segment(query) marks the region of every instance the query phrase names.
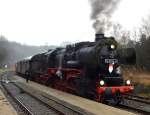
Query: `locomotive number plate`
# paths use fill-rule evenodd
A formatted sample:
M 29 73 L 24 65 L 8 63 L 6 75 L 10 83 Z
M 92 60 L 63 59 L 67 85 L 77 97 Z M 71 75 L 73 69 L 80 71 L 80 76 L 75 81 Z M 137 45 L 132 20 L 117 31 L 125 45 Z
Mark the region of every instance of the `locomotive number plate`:
M 118 59 L 105 59 L 105 63 L 112 63 L 110 64 L 114 63 L 118 63 Z

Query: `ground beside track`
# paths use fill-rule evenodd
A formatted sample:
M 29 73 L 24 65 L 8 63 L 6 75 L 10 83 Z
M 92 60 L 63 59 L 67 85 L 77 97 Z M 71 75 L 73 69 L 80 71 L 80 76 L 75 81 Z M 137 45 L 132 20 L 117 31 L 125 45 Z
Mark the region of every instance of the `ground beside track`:
M 28 82 L 30 83 L 26 83 L 25 80 L 17 76 L 14 76 L 13 79 L 21 85 L 27 86 L 37 90 L 41 92 L 41 93 L 47 95 L 45 96 L 49 96 L 57 98 L 61 100 L 63 101 L 61 102 L 70 103 L 68 104 L 75 106 L 73 107 L 77 107 L 86 110 L 84 111 L 89 111 L 91 113 L 99 115 L 134 115 L 134 113 L 133 113 L 112 107 L 99 103 L 93 101 L 80 97 L 73 95 L 63 92 L 47 87 L 36 83 L 31 81 Z
M 2 92 L 0 88 L 0 115 L 17 115 L 17 113 L 10 103 L 8 101 Z

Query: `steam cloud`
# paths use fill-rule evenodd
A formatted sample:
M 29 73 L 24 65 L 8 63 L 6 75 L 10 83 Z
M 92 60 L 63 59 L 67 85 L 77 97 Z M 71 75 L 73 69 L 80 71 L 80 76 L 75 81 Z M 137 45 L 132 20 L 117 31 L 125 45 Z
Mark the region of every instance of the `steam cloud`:
M 93 26 L 97 34 L 98 33 L 104 33 L 106 29 L 107 31 L 111 25 L 112 25 L 111 20 L 110 20 L 113 13 L 117 7 L 117 6 L 120 1 L 121 0 L 89 0 L 90 3 L 92 8 L 91 19 L 94 20 Z

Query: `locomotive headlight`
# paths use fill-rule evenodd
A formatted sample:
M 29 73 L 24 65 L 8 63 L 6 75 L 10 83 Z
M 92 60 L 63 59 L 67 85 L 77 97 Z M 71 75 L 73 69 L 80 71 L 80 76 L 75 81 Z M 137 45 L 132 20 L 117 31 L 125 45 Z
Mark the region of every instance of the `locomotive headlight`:
M 115 45 L 111 44 L 110 47 L 112 49 L 116 48 L 115 47 Z
M 129 85 L 131 85 L 131 81 L 130 80 L 126 80 L 126 84 Z
M 100 82 L 101 87 L 102 86 L 106 83 L 102 80 Z

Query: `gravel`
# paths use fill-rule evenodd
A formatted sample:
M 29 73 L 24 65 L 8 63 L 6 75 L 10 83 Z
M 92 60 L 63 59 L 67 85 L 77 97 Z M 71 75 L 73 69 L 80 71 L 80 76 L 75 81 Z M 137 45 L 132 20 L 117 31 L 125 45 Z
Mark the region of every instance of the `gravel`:
M 14 83 L 8 82 L 10 83 L 4 83 L 5 86 L 12 95 L 23 103 L 29 111 L 30 110 L 34 115 L 58 115 L 58 112 L 55 111 L 47 106 L 46 106 L 38 100 L 36 99 L 24 92 L 13 84 Z M 14 102 L 12 98 L 5 92 L 5 95 L 7 95 L 8 99 L 14 108 L 15 108 L 19 115 L 25 115 L 18 105 Z M 3 80 L 8 80 L 9 78 L 7 77 L 11 77 L 13 75 L 10 71 L 9 73 L 7 73 L 3 76 Z M 1 87 L 2 89 L 2 86 Z M 4 89 L 3 90 L 4 92 Z

